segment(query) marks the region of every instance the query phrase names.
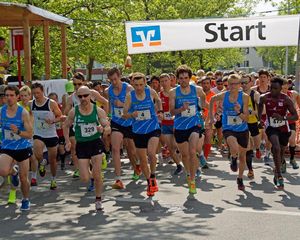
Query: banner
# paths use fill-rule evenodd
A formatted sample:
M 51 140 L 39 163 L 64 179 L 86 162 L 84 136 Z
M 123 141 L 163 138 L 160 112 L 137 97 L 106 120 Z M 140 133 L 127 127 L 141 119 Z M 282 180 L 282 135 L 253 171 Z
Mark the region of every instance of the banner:
M 298 46 L 299 15 L 287 15 L 285 16 L 259 17 L 255 18 L 229 18 L 194 20 L 147 21 L 141 22 L 126 22 L 125 24 L 127 41 L 128 53 L 133 54 L 170 51 L 219 48 L 236 48 L 266 46 Z

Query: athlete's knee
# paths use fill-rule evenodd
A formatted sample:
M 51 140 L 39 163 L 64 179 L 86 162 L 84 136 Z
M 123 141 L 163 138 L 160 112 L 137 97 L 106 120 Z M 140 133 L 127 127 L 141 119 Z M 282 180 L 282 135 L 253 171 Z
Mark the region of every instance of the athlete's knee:
M 0 176 L 6 177 L 7 176 L 10 174 L 10 168 L 6 168 L 2 167 L 1 169 L 0 167 Z
M 87 183 L 89 181 L 90 177 L 86 174 L 84 174 L 80 173 L 80 178 L 82 182 Z

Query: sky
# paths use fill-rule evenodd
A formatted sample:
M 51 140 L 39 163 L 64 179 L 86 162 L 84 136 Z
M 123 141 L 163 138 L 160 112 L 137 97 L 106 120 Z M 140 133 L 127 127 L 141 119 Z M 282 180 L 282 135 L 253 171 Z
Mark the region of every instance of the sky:
M 264 0 L 261 0 L 260 2 L 255 9 L 256 14 L 254 15 L 261 15 L 258 13 L 269 11 L 276 10 L 279 8 L 276 6 L 272 6 L 272 3 L 268 2 L 266 4 Z M 274 11 L 276 12 L 264 13 L 263 14 L 263 15 L 268 16 L 273 15 L 277 15 L 278 12 Z M 273 0 L 273 2 L 277 3 L 277 4 L 283 1 L 281 0 Z

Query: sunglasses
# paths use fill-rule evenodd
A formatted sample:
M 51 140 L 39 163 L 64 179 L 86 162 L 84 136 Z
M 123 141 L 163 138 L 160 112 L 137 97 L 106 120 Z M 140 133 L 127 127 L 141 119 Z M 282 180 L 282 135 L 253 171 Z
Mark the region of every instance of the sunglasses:
M 78 95 L 78 97 L 79 99 L 86 98 L 91 94 L 81 94 L 83 95 Z
M 80 86 L 84 84 L 81 83 L 73 83 L 74 86 Z
M 241 82 L 242 86 L 244 83 L 245 85 L 249 83 L 250 82 Z

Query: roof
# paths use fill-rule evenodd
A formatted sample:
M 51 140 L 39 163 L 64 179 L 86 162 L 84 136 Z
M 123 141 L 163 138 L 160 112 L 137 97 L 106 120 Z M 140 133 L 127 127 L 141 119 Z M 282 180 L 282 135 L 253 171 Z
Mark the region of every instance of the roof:
M 22 26 L 24 16 L 28 15 L 29 21 L 30 26 L 42 25 L 44 21 L 48 21 L 50 25 L 72 25 L 73 20 L 54 13 L 34 6 L 28 4 L 24 4 L 4 2 L 0 2 L 0 26 Z

